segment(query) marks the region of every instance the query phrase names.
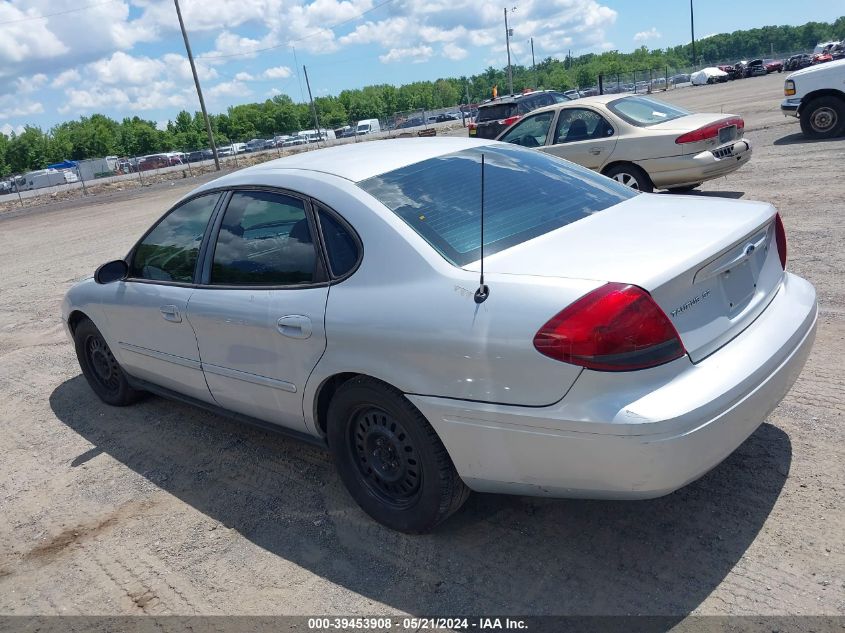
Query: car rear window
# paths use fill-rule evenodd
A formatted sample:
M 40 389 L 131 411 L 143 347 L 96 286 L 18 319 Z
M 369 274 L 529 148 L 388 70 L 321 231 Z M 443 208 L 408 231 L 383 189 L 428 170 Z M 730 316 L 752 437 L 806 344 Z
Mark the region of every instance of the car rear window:
M 477 121 L 481 122 L 504 119 L 508 118 L 517 114 L 517 103 L 509 102 L 480 107 L 478 111 Z
M 480 258 L 480 229 L 481 155 L 485 157 L 485 206 L 484 211 L 485 255 L 501 251 L 601 211 L 637 195 L 634 191 L 612 180 L 547 154 L 510 145 L 494 145 L 469 149 L 420 162 L 362 181 L 357 184 L 394 212 L 445 258 L 455 266 L 464 266 Z
M 607 103 L 609 110 L 626 121 L 636 126 L 645 127 L 688 116 L 690 112 L 678 107 L 645 97 L 624 97 Z

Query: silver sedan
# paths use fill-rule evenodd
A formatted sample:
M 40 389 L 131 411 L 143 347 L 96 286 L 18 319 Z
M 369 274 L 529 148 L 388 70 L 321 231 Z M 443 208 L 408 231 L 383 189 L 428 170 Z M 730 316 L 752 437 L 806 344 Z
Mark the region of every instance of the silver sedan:
M 166 212 L 123 258 L 105 264 L 66 294 L 62 315 L 90 388 L 107 404 L 125 406 L 150 391 L 326 444 L 351 495 L 375 520 L 407 533 L 428 531 L 460 507 L 470 491 L 595 498 L 646 498 L 667 494 L 708 472 L 753 432 L 789 390 L 807 358 L 814 338 L 817 311 L 814 287 L 786 270 L 786 239 L 780 218 L 770 204 L 642 194 L 553 156 L 507 144 L 454 138 L 379 141 L 319 150 L 254 166 L 203 185 Z

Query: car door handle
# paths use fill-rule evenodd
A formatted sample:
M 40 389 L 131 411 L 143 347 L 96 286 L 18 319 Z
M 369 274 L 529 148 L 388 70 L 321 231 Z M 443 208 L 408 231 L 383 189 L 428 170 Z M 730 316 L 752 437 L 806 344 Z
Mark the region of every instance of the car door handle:
M 166 305 L 160 307 L 160 311 L 164 319 L 173 322 L 178 323 L 182 321 L 182 319 L 178 309 L 175 305 Z
M 593 155 L 600 155 L 602 151 L 600 148 L 594 148 L 596 147 L 592 148 L 588 151 Z
M 306 339 L 311 336 L 313 329 L 311 319 L 306 316 L 300 315 L 288 315 L 278 319 L 277 324 L 277 328 L 280 334 L 291 338 L 302 339 Z

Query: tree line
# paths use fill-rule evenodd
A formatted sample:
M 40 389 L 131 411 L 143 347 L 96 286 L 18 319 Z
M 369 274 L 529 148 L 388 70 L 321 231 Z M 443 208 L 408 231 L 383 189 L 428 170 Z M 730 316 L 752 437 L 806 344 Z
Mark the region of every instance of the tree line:
M 189 151 L 209 146 L 201 114 L 182 111 L 162 130 L 157 129 L 155 122 L 133 117 L 117 121 L 101 114 L 60 123 L 45 131 L 35 126 L 26 126 L 21 134 L 0 135 L 0 177 L 39 168 L 68 159 L 76 160 L 110 155 L 133 156 L 165 151 Z M 337 96 L 317 97 L 315 101 L 321 127 L 336 128 L 367 118 L 385 119 L 398 112 L 451 107 L 468 101 L 474 103 L 490 98 L 494 85 L 502 95 L 507 91 L 507 70 L 490 67 L 476 75 L 415 82 L 399 86 L 383 84 L 343 91 Z M 561 90 L 595 85 L 599 74 L 612 77 L 637 71 L 690 68 L 692 47 L 688 44 L 664 49 L 649 49 L 644 46 L 630 53 L 614 51 L 557 59 L 549 57 L 538 62 L 536 66 L 514 65 L 512 69 L 514 91 L 529 88 L 549 88 Z M 845 15 L 832 23 L 812 22 L 799 26 L 771 26 L 711 36 L 696 42 L 696 63 L 727 62 L 766 56 L 773 50 L 780 53 L 812 49 L 819 41 L 845 38 Z M 308 104 L 296 103 L 286 95 L 279 95 L 263 102 L 231 106 L 225 113 L 209 115 L 216 141 L 220 145 L 314 128 L 313 112 Z

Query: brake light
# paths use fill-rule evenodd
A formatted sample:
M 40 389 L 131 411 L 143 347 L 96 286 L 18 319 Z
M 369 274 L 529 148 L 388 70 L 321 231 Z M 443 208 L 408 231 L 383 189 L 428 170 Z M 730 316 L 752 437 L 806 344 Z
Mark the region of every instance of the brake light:
M 780 214 L 778 213 L 775 218 L 775 239 L 782 268 L 785 270 L 787 259 L 787 243 L 784 225 Z
M 617 283 L 609 283 L 582 297 L 549 320 L 536 334 L 533 342 L 537 351 L 553 359 L 592 369 L 606 371 L 629 371 L 657 366 L 682 357 L 686 351 L 675 328 L 665 314 L 646 291 L 636 286 Z
M 744 120 L 739 117 L 733 117 L 703 127 L 682 135 L 675 140 L 675 144 L 681 144 L 698 142 L 717 137 L 720 129 L 733 125 L 736 125 L 738 131 L 744 130 Z
M 507 126 L 510 126 L 521 118 L 521 115 L 516 115 L 507 118 L 501 121 L 501 123 Z
M 471 123 L 468 123 L 468 128 L 471 129 L 477 129 L 477 123 L 473 122 L 469 122 Z

